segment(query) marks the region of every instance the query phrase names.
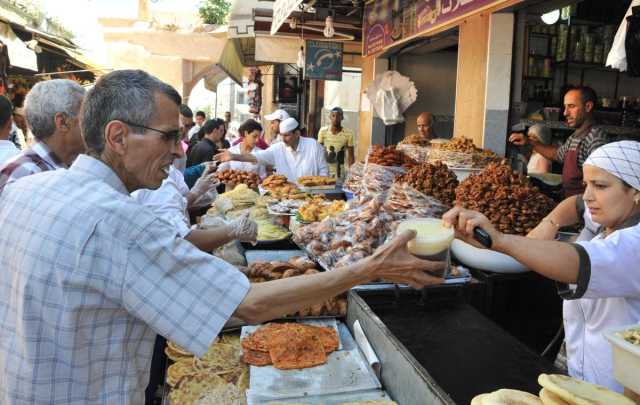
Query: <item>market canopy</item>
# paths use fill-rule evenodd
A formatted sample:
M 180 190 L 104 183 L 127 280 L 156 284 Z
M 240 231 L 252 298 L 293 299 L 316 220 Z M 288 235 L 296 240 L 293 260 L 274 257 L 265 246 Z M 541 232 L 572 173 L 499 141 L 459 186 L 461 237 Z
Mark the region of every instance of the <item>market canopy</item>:
M 0 39 L 7 47 L 10 63 L 13 66 L 37 72 L 38 71 L 37 56 L 35 52 L 27 47 L 27 45 L 18 38 L 12 29 L 8 24 L 0 22 Z

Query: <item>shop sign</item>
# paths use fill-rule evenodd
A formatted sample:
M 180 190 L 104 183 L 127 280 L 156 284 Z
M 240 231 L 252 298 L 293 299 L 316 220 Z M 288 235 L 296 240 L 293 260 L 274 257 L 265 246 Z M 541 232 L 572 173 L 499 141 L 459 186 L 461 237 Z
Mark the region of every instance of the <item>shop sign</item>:
M 502 2 L 504 0 L 378 0 L 369 2 L 365 6 L 363 28 L 363 55 L 367 56 L 381 51 L 395 42 L 408 37 L 428 30 L 478 10 L 488 5 Z
M 342 81 L 343 59 L 343 42 L 330 42 L 307 40 L 305 45 L 305 69 L 304 71 L 305 79 L 316 80 L 323 80 Z
M 303 1 L 304 0 L 276 0 L 273 7 L 272 21 L 271 26 L 270 34 L 275 35 L 283 23 L 285 22 L 292 12 L 296 10 Z

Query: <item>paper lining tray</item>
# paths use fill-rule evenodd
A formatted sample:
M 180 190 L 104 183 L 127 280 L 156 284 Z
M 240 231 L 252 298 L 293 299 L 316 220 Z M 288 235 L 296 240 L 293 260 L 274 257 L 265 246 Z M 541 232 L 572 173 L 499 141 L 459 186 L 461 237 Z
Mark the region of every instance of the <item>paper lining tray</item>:
M 337 323 L 339 333 L 341 348 L 327 356 L 327 363 L 319 366 L 298 370 L 279 370 L 272 366 L 257 367 L 250 366 L 250 386 L 246 393 L 248 404 L 266 404 L 287 399 L 303 398 L 379 390 L 381 385 L 374 372 L 368 364 L 359 350 L 347 327 L 341 323 Z M 328 320 L 304 321 L 304 323 L 327 326 L 336 323 L 334 318 L 332 322 Z M 256 326 L 242 328 L 242 337 L 256 329 Z

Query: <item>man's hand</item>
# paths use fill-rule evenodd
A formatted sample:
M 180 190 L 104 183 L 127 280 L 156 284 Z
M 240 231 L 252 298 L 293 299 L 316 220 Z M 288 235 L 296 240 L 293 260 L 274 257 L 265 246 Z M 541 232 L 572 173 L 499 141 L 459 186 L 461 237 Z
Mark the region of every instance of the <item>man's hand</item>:
M 509 137 L 509 142 L 513 143 L 515 145 L 519 146 L 523 146 L 528 144 L 528 138 L 525 134 L 519 133 L 512 133 Z
M 443 270 L 445 266 L 445 262 L 437 262 L 422 260 L 410 254 L 407 248 L 407 243 L 416 236 L 416 231 L 408 230 L 398 235 L 394 239 L 378 248 L 371 257 L 367 258 L 367 266 L 372 272 L 376 274 L 376 278 L 382 278 L 391 282 L 407 284 L 414 288 L 421 288 L 426 285 L 439 284 L 443 282 L 442 278 L 431 275 L 427 272 L 439 272 Z
M 242 242 L 256 242 L 258 229 L 257 223 L 249 218 L 249 214 L 247 212 L 229 224 L 231 230 L 231 234 L 233 238 L 238 240 Z
M 220 152 L 213 157 L 213 160 L 217 162 L 229 162 L 229 161 L 233 160 L 233 155 L 229 151 L 225 149 L 221 149 Z
M 474 246 L 485 249 L 486 247 L 474 239 L 474 228 L 479 227 L 487 232 L 491 238 L 494 246 L 498 245 L 503 234 L 496 230 L 487 217 L 480 213 L 475 211 L 469 210 L 459 207 L 454 207 L 442 216 L 445 226 L 454 226 L 456 237 Z

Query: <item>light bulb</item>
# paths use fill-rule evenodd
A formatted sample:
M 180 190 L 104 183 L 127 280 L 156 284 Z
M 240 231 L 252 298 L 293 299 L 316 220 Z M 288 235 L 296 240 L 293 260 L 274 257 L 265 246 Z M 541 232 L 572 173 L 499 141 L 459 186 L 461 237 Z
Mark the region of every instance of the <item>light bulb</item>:
M 305 64 L 305 59 L 303 47 L 300 47 L 300 50 L 298 51 L 297 64 L 298 68 L 304 68 Z
M 552 25 L 556 23 L 559 20 L 560 16 L 560 10 L 557 9 L 550 12 L 546 13 L 541 16 L 542 21 L 546 24 L 548 25 Z
M 334 36 L 335 32 L 333 24 L 333 19 L 331 16 L 327 16 L 325 22 L 325 27 L 323 33 L 326 38 L 331 38 Z

